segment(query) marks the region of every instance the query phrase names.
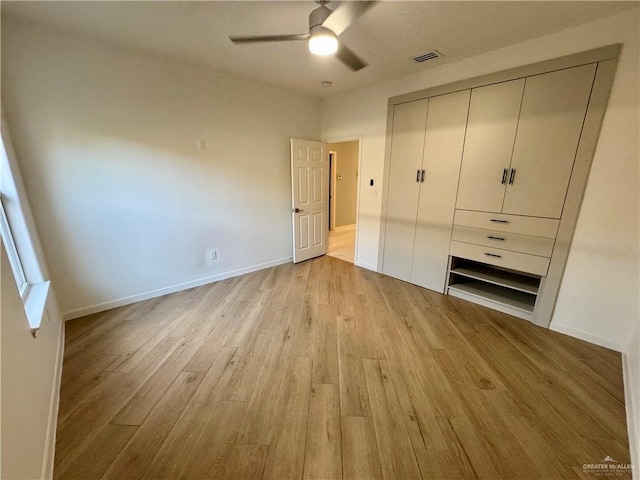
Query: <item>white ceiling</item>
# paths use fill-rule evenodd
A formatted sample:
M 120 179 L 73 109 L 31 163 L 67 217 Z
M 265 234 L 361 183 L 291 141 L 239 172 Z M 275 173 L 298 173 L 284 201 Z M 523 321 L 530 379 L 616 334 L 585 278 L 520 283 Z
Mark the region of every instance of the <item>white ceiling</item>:
M 175 57 L 318 96 L 325 96 L 394 78 L 557 31 L 638 6 L 638 2 L 590 1 L 444 1 L 384 1 L 377 4 L 340 36 L 341 40 L 370 64 L 359 72 L 352 72 L 335 58 L 314 56 L 309 53 L 305 42 L 234 45 L 227 38 L 231 35 L 248 35 L 302 33 L 308 32 L 308 15 L 317 5 L 311 1 L 107 1 L 85 2 L 50 1 L 3 1 L 1 14 L 21 17 L 131 48 Z M 433 49 L 440 50 L 446 57 L 419 65 L 409 58 Z M 319 86 L 322 80 L 333 81 L 331 88 Z M 336 2 L 328 5 L 335 9 Z

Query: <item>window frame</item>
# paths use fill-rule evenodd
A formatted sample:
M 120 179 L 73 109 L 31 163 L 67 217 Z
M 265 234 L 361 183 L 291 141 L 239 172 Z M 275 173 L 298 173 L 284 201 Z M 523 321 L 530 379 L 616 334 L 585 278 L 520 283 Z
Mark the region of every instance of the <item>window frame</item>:
M 22 261 L 20 257 L 5 209 L 3 196 L 0 193 L 0 234 L 6 250 L 12 272 L 21 298 L 24 299 L 29 288 L 29 284 Z

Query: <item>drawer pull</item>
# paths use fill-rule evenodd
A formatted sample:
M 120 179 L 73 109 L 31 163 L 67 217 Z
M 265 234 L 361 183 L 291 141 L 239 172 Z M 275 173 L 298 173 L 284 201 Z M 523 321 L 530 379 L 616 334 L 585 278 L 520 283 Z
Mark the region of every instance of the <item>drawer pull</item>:
M 513 185 L 516 173 L 516 169 L 512 169 L 510 175 L 509 181 L 509 185 Z
M 499 241 L 506 241 L 506 239 L 502 237 L 490 236 L 490 235 L 486 237 L 487 239 Z
M 487 256 L 498 258 L 502 258 L 502 255 L 501 255 L 490 253 L 485 252 L 484 255 Z
M 421 171 L 422 170 L 418 169 L 416 175 L 416 182 L 419 183 L 420 181 L 420 177 Z
M 508 170 L 509 169 L 505 168 L 503 170 L 502 180 L 501 184 L 504 185 L 505 185 L 507 180 Z
M 508 224 L 511 222 L 507 220 L 495 219 L 490 219 L 491 222 L 496 223 Z

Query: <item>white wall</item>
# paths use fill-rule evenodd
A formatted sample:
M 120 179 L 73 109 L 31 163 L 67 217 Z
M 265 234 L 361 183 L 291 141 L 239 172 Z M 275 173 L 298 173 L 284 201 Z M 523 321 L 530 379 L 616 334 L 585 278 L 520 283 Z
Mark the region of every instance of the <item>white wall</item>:
M 0 262 L 1 269 L 0 344 L 0 359 L 2 384 L 0 406 L 2 428 L 0 432 L 1 454 L 0 479 L 21 479 L 52 478 L 53 454 L 62 357 L 63 325 L 54 302 L 53 295 L 47 303 L 45 317 L 36 339 L 32 337 L 28 321 L 8 261 L 3 244 Z
M 360 174 L 360 214 L 358 220 L 359 233 L 356 264 L 376 269 L 381 212 L 381 184 L 383 173 L 387 102 L 389 97 L 616 43 L 624 43 L 609 104 L 601 133 L 551 328 L 627 353 L 632 380 L 625 385 L 637 399 L 640 394 L 639 363 L 637 348 L 634 353 L 629 340 L 637 336 L 640 319 L 639 240 L 640 201 L 639 196 L 639 77 L 639 18 L 637 9 L 587 24 L 399 79 L 326 99 L 322 106 L 322 138 L 344 137 L 362 135 L 362 170 Z M 369 187 L 369 178 L 375 179 L 377 186 Z
M 190 64 L 129 51 L 2 16 L 2 103 L 13 135 L 14 144 L 56 288 L 61 311 L 72 317 L 222 277 L 231 273 L 285 261 L 291 256 L 290 181 L 289 137 L 319 139 L 320 102 L 316 99 Z M 217 248 L 218 262 L 207 262 L 206 249 Z M 198 149 L 198 139 L 206 140 L 206 150 Z
M 634 334 L 632 333 L 630 341 L 624 354 L 623 363 L 625 370 L 625 400 L 626 400 L 630 450 L 631 452 L 631 461 L 634 467 L 634 474 L 633 478 L 636 480 L 640 479 L 640 360 L 640 330 L 637 326 Z

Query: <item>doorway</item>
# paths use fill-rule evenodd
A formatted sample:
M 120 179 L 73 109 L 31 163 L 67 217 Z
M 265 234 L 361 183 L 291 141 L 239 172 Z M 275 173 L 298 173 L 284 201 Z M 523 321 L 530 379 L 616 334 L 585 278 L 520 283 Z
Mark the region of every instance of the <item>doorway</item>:
M 354 264 L 357 214 L 359 153 L 359 140 L 343 142 L 328 143 L 327 147 L 329 152 L 329 204 L 328 225 L 329 231 L 327 249 L 327 255 L 335 257 Z

